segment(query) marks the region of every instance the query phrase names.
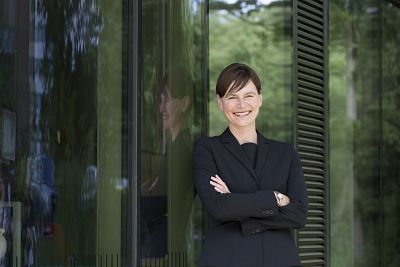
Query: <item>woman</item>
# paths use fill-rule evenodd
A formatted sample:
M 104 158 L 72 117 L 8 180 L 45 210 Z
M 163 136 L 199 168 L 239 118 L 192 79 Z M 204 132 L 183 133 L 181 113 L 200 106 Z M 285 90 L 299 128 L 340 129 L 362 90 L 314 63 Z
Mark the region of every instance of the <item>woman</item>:
M 261 85 L 259 78 L 255 72 L 245 64 L 233 63 L 224 69 L 219 76 L 216 87 L 218 105 L 228 121 L 228 127 L 220 136 L 199 138 L 195 143 L 193 152 L 194 162 L 194 176 L 196 189 L 204 206 L 208 213 L 207 231 L 199 264 L 202 267 L 260 267 L 269 266 L 273 267 L 300 266 L 299 256 L 290 229 L 299 228 L 305 225 L 307 216 L 307 193 L 299 157 L 292 145 L 266 138 L 256 130 L 256 119 L 262 104 Z
M 162 129 L 165 133 L 167 138 L 166 151 L 161 161 L 160 167 L 155 176 L 143 181 L 141 189 L 141 222 L 142 258 L 148 259 L 163 258 L 168 254 L 169 259 L 187 259 L 189 241 L 186 235 L 194 193 L 192 175 L 193 168 L 191 159 L 192 149 L 192 136 L 187 125 L 187 121 L 191 115 L 192 97 L 194 90 L 194 83 L 191 75 L 184 67 L 175 67 L 168 71 L 164 76 L 160 93 L 160 101 L 159 110 L 162 120 Z

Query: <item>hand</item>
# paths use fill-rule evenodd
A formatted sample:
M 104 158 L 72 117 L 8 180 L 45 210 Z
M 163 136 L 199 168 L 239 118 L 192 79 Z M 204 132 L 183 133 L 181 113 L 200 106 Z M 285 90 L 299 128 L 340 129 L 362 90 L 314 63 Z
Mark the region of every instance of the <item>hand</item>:
M 275 191 L 274 192 L 277 202 L 278 206 L 280 206 L 280 207 L 288 205 L 290 202 L 290 198 L 287 196 L 279 192 Z
M 213 176 L 211 176 L 210 184 L 212 185 L 217 192 L 222 193 L 231 193 L 226 185 L 221 178 L 217 175 Z

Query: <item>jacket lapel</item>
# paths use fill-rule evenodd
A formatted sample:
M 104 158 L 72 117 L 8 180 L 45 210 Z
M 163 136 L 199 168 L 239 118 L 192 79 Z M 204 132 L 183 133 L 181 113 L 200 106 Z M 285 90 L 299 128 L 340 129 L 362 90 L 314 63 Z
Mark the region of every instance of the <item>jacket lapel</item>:
M 248 158 L 238 142 L 231 132 L 228 127 L 224 132 L 220 135 L 221 141 L 225 146 L 238 161 L 249 171 L 254 179 L 258 182 L 258 177 L 256 173 L 252 167 L 250 162 Z M 257 165 L 259 160 L 259 159 L 257 154 Z
M 266 138 L 257 131 L 257 140 L 258 146 L 256 164 L 256 174 L 259 179 L 259 181 L 262 176 L 262 170 L 266 162 L 269 153 L 271 148 L 271 145 L 268 139 Z

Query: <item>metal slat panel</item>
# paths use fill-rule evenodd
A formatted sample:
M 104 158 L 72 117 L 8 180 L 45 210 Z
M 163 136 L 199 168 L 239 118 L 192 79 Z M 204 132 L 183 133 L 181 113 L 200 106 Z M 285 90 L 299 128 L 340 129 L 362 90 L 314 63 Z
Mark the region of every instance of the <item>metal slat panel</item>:
M 321 12 L 323 12 L 323 1 L 321 0 L 302 0 L 304 1 L 300 1 L 308 6 L 308 7 L 317 9 Z
M 324 104 L 323 100 L 321 98 L 317 97 L 309 96 L 310 95 L 299 94 L 298 99 L 300 101 L 302 101 L 317 104 L 315 105 L 323 106 Z
M 316 126 L 320 125 L 322 126 L 324 122 L 324 121 L 319 118 L 312 118 L 304 116 L 301 116 L 301 113 L 298 117 L 298 120 L 299 124 L 302 123 L 308 123 L 312 125 L 316 125 Z M 301 126 L 300 124 L 299 126 Z
M 303 19 L 307 19 L 307 21 L 311 21 L 320 25 L 315 28 L 317 28 L 322 27 L 323 17 L 319 16 L 317 16 L 307 10 L 304 10 L 300 8 L 298 10 L 298 14 L 302 16 Z
M 316 49 L 324 50 L 323 49 L 323 39 L 321 38 L 316 38 L 316 36 L 311 33 L 309 33 L 305 31 L 302 29 L 301 28 L 298 32 L 298 35 L 301 40 L 304 40 L 311 43 L 311 44 L 316 45 Z
M 301 64 L 303 59 L 305 61 L 304 63 L 308 62 L 312 62 L 319 65 L 322 64 L 323 64 L 323 58 L 316 57 L 312 56 L 306 51 L 297 50 L 297 59 Z
M 305 131 L 300 128 L 299 127 L 298 132 L 299 136 L 306 136 L 310 138 L 321 139 L 322 141 L 323 137 L 323 134 L 320 134 L 308 131 Z
M 320 141 L 311 139 L 303 136 L 299 136 L 301 137 L 298 137 L 298 140 L 301 145 L 300 141 L 301 142 L 304 143 L 302 144 L 307 143 L 308 145 L 312 145 L 324 147 L 323 146 L 324 143 Z
M 309 116 L 313 118 L 319 118 L 322 116 L 320 116 L 321 114 L 317 112 L 315 112 L 311 110 L 309 110 L 299 107 L 298 111 L 299 115 Z
M 323 53 L 317 49 L 311 48 L 307 44 L 307 43 L 302 40 L 299 40 L 298 45 L 298 47 L 299 51 L 307 54 L 307 56 L 305 59 L 306 61 L 311 60 L 314 58 L 321 59 L 323 59 Z M 321 60 L 320 62 L 322 62 Z
M 323 92 L 320 86 L 315 86 L 314 84 L 301 81 L 298 81 L 298 92 L 301 94 L 298 96 L 310 96 L 315 97 L 319 99 L 323 100 L 324 96 Z
M 327 212 L 326 208 L 327 200 L 326 181 L 327 177 L 327 161 L 326 120 L 327 116 L 326 111 L 326 59 L 326 32 L 324 32 L 326 20 L 326 3 L 321 0 L 299 0 L 294 2 L 294 10 L 295 60 L 295 84 L 297 85 L 295 97 L 296 108 L 295 115 L 296 142 L 306 181 L 309 198 L 309 206 L 308 221 L 305 227 L 297 231 L 297 242 L 303 266 L 327 266 Z
M 307 152 L 309 151 L 314 153 L 323 154 L 323 149 L 322 149 L 318 147 L 312 146 L 302 144 L 301 143 L 298 147 L 300 151 L 304 151 Z
M 314 29 L 322 31 L 323 29 L 321 25 L 317 22 L 315 22 L 305 17 L 298 17 L 298 21 L 297 21 L 299 25 L 299 28 L 305 28 L 307 27 L 314 28 Z
M 318 39 L 316 38 L 312 39 L 308 37 L 310 36 L 304 35 L 302 35 L 300 31 L 299 33 L 299 44 L 303 45 L 304 47 L 308 47 L 312 46 L 314 48 L 312 49 L 322 53 L 323 53 L 323 40 L 319 38 Z
M 311 75 L 315 77 L 319 77 L 319 78 L 323 79 L 323 75 L 325 75 L 320 70 L 316 70 L 308 67 L 307 69 L 307 67 L 299 66 L 299 72 L 305 73 L 309 75 Z
M 315 188 L 324 189 L 323 177 L 315 174 L 309 174 L 307 178 L 308 178 L 308 181 L 306 181 L 307 186 L 310 191 L 311 188 Z
M 306 25 L 308 24 L 301 23 L 303 24 L 299 24 L 298 29 L 298 34 L 305 32 L 311 35 L 313 39 L 314 38 L 318 38 L 322 40 L 323 38 L 323 34 L 321 34 L 321 31 L 311 26 Z
M 324 133 L 323 129 L 322 129 L 316 125 L 311 124 L 307 124 L 299 122 L 299 129 L 301 129 L 305 131 L 309 131 L 321 134 L 325 134 Z
M 301 67 L 309 68 L 317 71 L 321 71 L 321 67 L 320 64 L 316 64 L 312 62 L 308 61 L 300 61 L 299 63 L 298 61 L 298 66 Z
M 324 155 L 319 154 L 309 153 L 301 151 L 300 154 L 299 152 L 300 157 L 305 158 L 316 160 L 321 160 L 321 162 L 324 158 Z
M 298 106 L 300 106 L 305 109 L 308 109 L 318 112 L 320 112 L 322 115 L 324 110 L 323 108 L 323 105 L 318 105 L 313 101 L 301 101 L 301 99 L 299 96 Z
M 321 13 L 322 15 L 322 6 L 310 5 L 308 2 L 307 4 L 303 2 L 299 2 L 298 4 L 298 8 L 301 9 L 305 10 L 309 13 L 311 13 L 316 16 L 322 18 Z

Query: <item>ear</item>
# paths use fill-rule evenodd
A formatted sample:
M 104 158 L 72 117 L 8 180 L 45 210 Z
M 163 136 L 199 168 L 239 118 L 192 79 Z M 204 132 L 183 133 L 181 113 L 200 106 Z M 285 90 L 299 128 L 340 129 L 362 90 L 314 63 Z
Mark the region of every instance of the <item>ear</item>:
M 217 95 L 217 103 L 220 110 L 223 111 L 222 99 L 221 98 L 217 93 L 216 97 Z
M 260 92 L 259 96 L 260 98 L 260 108 L 262 106 L 263 102 L 263 96 Z
M 181 100 L 181 111 L 183 112 L 187 111 L 190 106 L 190 97 L 187 95 L 185 95 Z

